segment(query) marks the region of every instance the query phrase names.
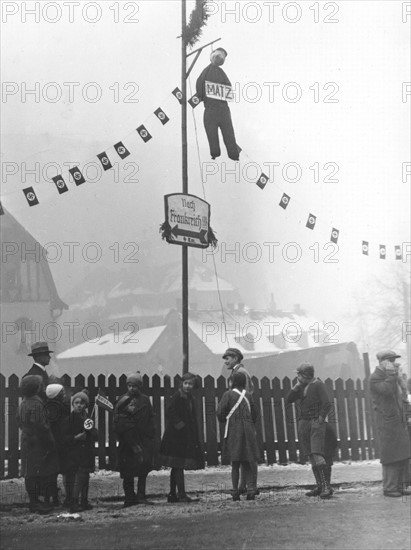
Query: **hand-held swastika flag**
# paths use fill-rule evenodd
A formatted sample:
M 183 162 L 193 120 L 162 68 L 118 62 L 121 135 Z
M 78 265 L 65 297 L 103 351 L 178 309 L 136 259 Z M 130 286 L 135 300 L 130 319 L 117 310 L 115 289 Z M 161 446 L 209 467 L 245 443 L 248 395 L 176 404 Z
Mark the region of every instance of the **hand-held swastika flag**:
M 279 206 L 283 208 L 284 209 L 286 209 L 290 201 L 290 196 L 289 196 L 285 193 L 283 193 L 283 194 L 280 201 Z
M 331 242 L 336 243 L 338 242 L 339 234 L 339 230 L 335 228 L 332 228 L 332 230 L 330 240 Z
M 369 249 L 369 242 L 367 241 L 362 241 L 362 252 L 364 255 L 368 255 Z
M 24 193 L 29 206 L 34 206 L 39 204 L 39 202 L 32 186 L 27 188 L 23 189 L 23 193 Z
M 137 131 L 144 142 L 148 142 L 152 137 L 144 125 L 140 125 L 137 129 Z
M 386 259 L 386 249 L 385 245 L 379 245 L 379 253 L 380 259 Z
M 177 86 L 172 92 L 172 93 L 176 98 L 179 102 L 181 105 L 183 100 L 183 95 L 181 91 Z
M 52 178 L 52 179 L 56 186 L 59 193 L 60 194 L 61 194 L 68 191 L 68 188 L 62 176 L 60 175 L 58 175 Z
M 188 100 L 188 102 L 191 106 L 193 109 L 199 105 L 200 101 L 199 97 L 195 94 Z
M 106 153 L 104 152 L 97 155 L 97 156 L 101 163 L 104 170 L 104 171 L 108 170 L 112 168 L 112 165 Z
M 123 159 L 130 155 L 130 152 L 124 145 L 121 141 L 114 145 L 115 150 L 122 160 Z
M 111 412 L 115 409 L 114 408 L 113 404 L 105 397 L 99 394 L 98 393 L 95 399 L 95 402 L 97 406 L 102 408 L 107 411 Z
M 86 181 L 78 167 L 74 167 L 74 168 L 69 169 L 69 171 L 73 178 L 76 185 L 79 185 L 85 183 L 85 181 Z
M 164 126 L 167 122 L 169 122 L 169 118 L 168 117 L 161 108 L 158 108 L 154 113 Z
M 395 258 L 398 260 L 402 260 L 402 253 L 401 246 L 397 245 L 396 247 L 395 245 Z
M 307 220 L 306 227 L 312 230 L 313 229 L 314 229 L 316 222 L 316 216 L 310 213 Z
M 259 178 L 256 183 L 256 185 L 262 189 L 265 187 L 268 181 L 268 176 L 263 173 L 262 172 Z

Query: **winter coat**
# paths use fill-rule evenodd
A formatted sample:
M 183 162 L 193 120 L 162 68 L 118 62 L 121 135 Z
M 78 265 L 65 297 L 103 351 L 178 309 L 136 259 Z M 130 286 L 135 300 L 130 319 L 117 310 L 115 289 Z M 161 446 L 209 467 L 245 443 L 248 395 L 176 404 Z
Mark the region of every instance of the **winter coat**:
M 87 418 L 86 414 L 71 412 L 70 415 L 63 420 L 61 428 L 62 434 L 62 449 L 63 455 L 62 466 L 62 471 L 78 471 L 80 468 L 89 472 L 93 472 L 95 468 L 95 443 L 98 435 L 97 429 L 85 430 L 84 426 L 84 422 Z M 82 432 L 86 433 L 86 440 L 75 440 L 74 437 Z
M 205 82 L 207 81 L 228 86 L 231 86 L 231 82 L 222 68 L 211 63 L 201 73 L 196 82 L 196 93 L 200 100 L 203 101 L 206 108 L 211 108 L 220 110 L 223 109 L 228 109 L 227 101 L 207 97 L 205 89 Z
M 54 438 L 57 450 L 60 467 L 58 472 L 63 473 L 64 453 L 64 444 L 62 434 L 62 427 L 64 419 L 70 415 L 70 404 L 68 400 L 54 399 L 47 399 L 45 407 L 50 428 Z
M 185 393 L 180 389 L 170 398 L 170 402 L 166 412 L 166 426 L 161 443 L 160 449 L 160 453 L 165 456 L 176 457 L 186 459 L 195 459 L 198 463 L 199 467 L 204 464 L 203 454 L 201 449 L 194 399 L 192 395 Z
M 233 461 L 256 462 L 259 460 L 259 451 L 257 443 L 255 426 L 258 416 L 258 412 L 251 394 L 246 392 L 245 396 L 228 421 L 228 432 L 227 436 L 224 440 L 222 452 L 223 458 Z M 235 390 L 228 390 L 223 395 L 217 409 L 217 417 L 220 422 L 225 423 L 230 412 L 241 397 Z M 246 399 L 247 399 L 250 406 L 248 406 Z
M 22 475 L 27 478 L 36 477 L 45 477 L 58 473 L 58 460 L 55 442 L 50 428 L 44 404 L 40 396 L 36 395 L 29 398 L 24 398 L 19 407 L 17 417 L 19 427 L 22 431 L 21 440 L 21 453 Z
M 131 398 L 127 393 L 117 401 L 114 411 L 113 429 L 117 437 L 119 443 L 117 451 L 118 459 L 118 469 L 122 478 L 141 476 L 145 476 L 154 468 L 155 440 L 154 412 L 149 397 L 143 394 Z M 125 409 L 132 398 L 135 402 L 135 410 L 132 414 Z
M 41 398 L 45 403 L 47 399 L 46 395 L 45 390 L 50 381 L 48 374 L 45 369 L 46 368 L 42 368 L 39 364 L 34 363 L 27 373 L 22 377 L 30 376 L 34 375 L 39 376 L 42 378 L 43 386 L 39 394 Z
M 374 405 L 374 409 L 376 413 L 376 418 L 377 430 L 380 442 L 380 459 L 382 464 L 387 464 L 407 459 L 411 456 L 410 449 L 410 441 L 407 428 L 406 417 L 404 413 L 407 409 L 407 398 L 406 391 L 402 387 L 397 376 L 388 374 L 383 370 L 377 367 L 370 378 L 370 390 Z

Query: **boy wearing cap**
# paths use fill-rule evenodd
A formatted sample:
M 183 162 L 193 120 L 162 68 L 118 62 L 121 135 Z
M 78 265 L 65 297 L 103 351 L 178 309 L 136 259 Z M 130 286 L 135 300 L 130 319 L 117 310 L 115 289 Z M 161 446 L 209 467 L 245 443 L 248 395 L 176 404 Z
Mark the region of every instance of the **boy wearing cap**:
M 377 429 L 380 441 L 380 459 L 383 471 L 383 494 L 388 497 L 398 497 L 411 494 L 411 491 L 405 489 L 406 483 L 408 461 L 411 455 L 410 450 L 410 442 L 405 415 L 403 414 L 407 406 L 407 390 L 405 384 L 399 374 L 399 364 L 395 360 L 401 356 L 390 350 L 383 350 L 376 355 L 379 363 L 370 379 L 370 390 L 376 413 Z
M 202 72 L 198 78 L 196 84 L 196 93 L 199 99 L 204 102 L 204 124 L 210 148 L 210 154 L 213 160 L 221 155 L 219 140 L 218 129 L 220 128 L 229 158 L 235 161 L 239 161 L 239 148 L 236 142 L 229 106 L 226 100 L 217 98 L 215 94 L 209 96 L 207 93 L 206 82 L 210 83 L 213 89 L 219 89 L 218 84 L 231 87 L 231 83 L 226 74 L 221 68 L 224 63 L 228 53 L 222 48 L 218 48 L 211 53 L 210 59 L 211 63 Z
M 252 394 L 254 390 L 254 386 L 249 373 L 242 364 L 243 356 L 242 352 L 236 348 L 228 348 L 224 353 L 223 358 L 225 361 L 226 368 L 231 371 L 229 379 L 229 386 L 231 387 L 232 379 L 235 373 L 243 373 L 246 377 L 246 384 L 245 388 L 246 392 Z M 239 490 L 240 494 L 247 493 L 246 478 L 246 473 L 243 466 L 241 465 Z M 253 485 L 255 489 L 255 494 L 258 495 L 259 491 L 257 487 L 258 467 L 258 462 L 251 462 L 251 466 L 253 479 Z
M 331 473 L 331 467 L 325 460 L 326 432 L 327 424 L 325 420 L 332 406 L 324 383 L 314 376 L 314 366 L 309 363 L 303 363 L 297 369 L 297 383 L 290 391 L 285 402 L 290 403 L 300 400 L 300 417 L 298 423 L 298 437 L 305 455 L 309 457 L 317 484 L 317 490 L 307 496 L 314 496 L 318 495 L 323 499 L 331 498 L 333 492 L 330 485 Z

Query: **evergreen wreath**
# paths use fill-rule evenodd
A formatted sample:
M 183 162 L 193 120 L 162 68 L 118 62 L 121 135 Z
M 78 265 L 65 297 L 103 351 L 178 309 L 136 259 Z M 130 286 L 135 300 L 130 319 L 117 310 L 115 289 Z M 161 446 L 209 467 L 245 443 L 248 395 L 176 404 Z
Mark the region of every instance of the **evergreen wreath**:
M 189 22 L 186 26 L 182 34 L 182 36 L 186 46 L 192 47 L 199 39 L 202 33 L 202 27 L 205 25 L 209 15 L 207 12 L 206 7 L 207 0 L 196 0 L 196 5 L 190 16 Z

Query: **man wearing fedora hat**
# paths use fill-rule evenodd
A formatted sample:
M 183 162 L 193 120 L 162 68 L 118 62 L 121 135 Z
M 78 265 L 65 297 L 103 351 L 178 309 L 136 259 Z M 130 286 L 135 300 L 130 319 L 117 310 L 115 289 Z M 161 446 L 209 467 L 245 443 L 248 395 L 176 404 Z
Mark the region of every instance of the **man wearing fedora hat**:
M 377 353 L 378 364 L 370 378 L 370 390 L 376 413 L 377 430 L 380 442 L 380 459 L 383 471 L 383 494 L 388 497 L 398 497 L 411 494 L 406 488 L 407 468 L 410 455 L 410 443 L 405 412 L 408 406 L 406 385 L 399 374 L 399 364 L 396 360 L 402 357 L 391 350 L 383 350 Z
M 43 382 L 43 390 L 41 393 L 41 397 L 45 400 L 45 389 L 50 382 L 48 372 L 47 374 L 46 368 L 50 362 L 50 354 L 53 353 L 48 347 L 48 343 L 43 341 L 33 343 L 31 347 L 31 353 L 27 355 L 34 358 L 34 363 L 30 369 L 23 377 L 31 375 L 36 375 L 41 377 Z

